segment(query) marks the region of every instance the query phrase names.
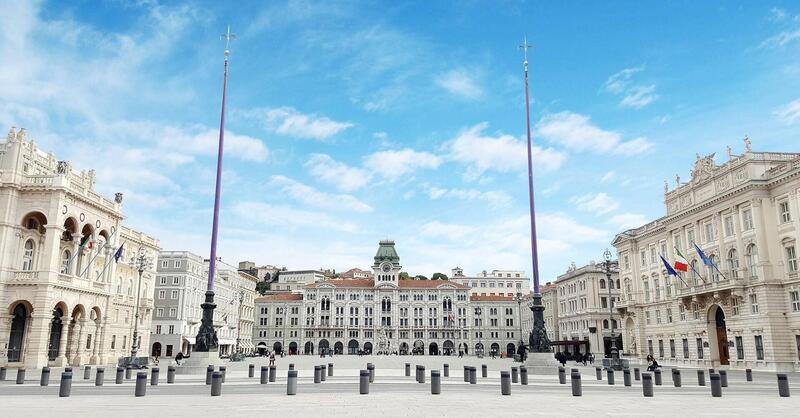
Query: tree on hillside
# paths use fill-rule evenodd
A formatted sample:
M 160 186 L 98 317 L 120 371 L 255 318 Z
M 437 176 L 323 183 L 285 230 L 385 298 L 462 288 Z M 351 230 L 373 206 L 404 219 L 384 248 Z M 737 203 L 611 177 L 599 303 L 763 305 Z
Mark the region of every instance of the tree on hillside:
M 270 285 L 267 281 L 261 281 L 257 283 L 256 287 L 256 291 L 261 295 L 265 295 L 268 290 L 270 289 Z
M 437 272 L 432 275 L 431 280 L 449 280 L 447 276 L 445 274 L 438 272 Z
M 409 278 L 409 274 L 406 272 L 400 272 L 399 275 L 399 279 L 402 280 L 408 280 Z
M 417 280 L 429 280 L 426 276 L 422 275 L 416 275 L 414 279 Z

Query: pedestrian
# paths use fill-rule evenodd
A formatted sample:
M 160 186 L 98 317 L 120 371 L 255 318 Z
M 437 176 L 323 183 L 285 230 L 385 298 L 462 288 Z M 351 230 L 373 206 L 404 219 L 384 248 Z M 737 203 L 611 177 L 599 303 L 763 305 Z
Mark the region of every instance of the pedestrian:
M 176 364 L 179 365 L 180 365 L 180 362 L 184 357 L 182 353 L 183 352 L 179 352 L 175 357 Z
M 269 364 L 270 366 L 274 366 L 275 364 L 275 355 L 273 351 L 271 354 L 270 352 L 269 361 L 270 359 Z

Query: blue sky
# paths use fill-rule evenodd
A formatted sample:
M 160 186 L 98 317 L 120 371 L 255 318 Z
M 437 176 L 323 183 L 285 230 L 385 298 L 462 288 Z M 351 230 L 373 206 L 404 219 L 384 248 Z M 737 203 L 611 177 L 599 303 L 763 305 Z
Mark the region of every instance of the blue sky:
M 127 223 L 159 238 L 165 250 L 187 249 L 208 256 L 219 109 L 223 42 L 218 38 L 229 22 L 238 38 L 232 45 L 219 253 L 228 263 L 249 260 L 294 268 L 369 268 L 379 239 L 394 238 L 406 271 L 428 275 L 460 265 L 470 273 L 495 269 L 530 269 L 524 134 L 525 125 L 520 42 L 526 33 L 530 42 L 531 94 L 542 281 L 552 280 L 573 261 L 579 264 L 600 258 L 615 234 L 663 215 L 663 180 L 688 177 L 696 153 L 715 153 L 722 163 L 727 144 L 741 154 L 743 137 L 749 134 L 757 151 L 798 151 L 800 110 L 800 8 L 793 2 L 513 2 L 316 2 L 312 1 L 254 2 L 233 7 L 226 2 L 31 2 L 9 2 L 0 8 L 0 52 L 6 60 L 0 70 L 0 126 L 26 127 L 41 147 L 83 169 L 96 168 L 101 193 L 124 192 Z

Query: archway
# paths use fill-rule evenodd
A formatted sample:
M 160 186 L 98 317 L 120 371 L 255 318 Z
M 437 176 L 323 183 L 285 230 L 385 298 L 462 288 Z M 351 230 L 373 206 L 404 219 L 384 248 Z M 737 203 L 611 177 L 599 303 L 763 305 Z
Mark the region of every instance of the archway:
M 516 354 L 516 348 L 514 343 L 508 343 L 506 348 L 506 352 L 507 356 L 511 357 Z
M 460 343 L 459 346 L 459 351 L 462 352 L 464 353 L 462 354 L 468 354 L 468 345 L 465 343 Z
M 476 343 L 475 348 L 475 354 L 478 355 L 483 355 L 484 353 L 484 345 L 481 343 Z
M 628 339 L 628 346 L 629 353 L 634 357 L 638 355 L 638 344 L 635 331 L 635 325 L 634 320 L 630 317 L 628 317 L 625 322 L 625 333 Z
M 399 349 L 399 354 L 401 355 L 405 355 L 409 354 L 408 352 L 409 348 L 408 344 L 405 342 L 404 342 L 400 344 Z
M 53 314 L 50 325 L 50 331 L 48 347 L 48 359 L 51 361 L 55 361 L 58 357 L 60 353 L 59 353 L 63 327 L 63 322 L 62 318 L 64 317 L 65 310 L 62 305 L 58 305 L 53 311 Z
M 12 312 L 12 317 L 7 354 L 8 362 L 18 362 L 22 361 L 24 349 L 24 341 L 26 325 L 29 312 L 24 303 L 18 301 Z
M 371 342 L 365 342 L 363 350 L 364 354 L 370 354 L 372 353 L 373 345 Z
M 338 341 L 334 344 L 334 354 L 343 354 L 343 348 L 344 346 L 342 342 Z
M 437 343 L 433 342 L 429 344 L 429 355 L 437 355 L 439 354 L 438 345 Z
M 330 347 L 329 341 L 327 339 L 323 339 L 319 342 L 318 347 L 318 351 L 319 353 L 324 355 L 325 354 L 329 351 Z
M 419 340 L 418 340 L 414 342 L 412 352 L 413 355 L 423 355 L 424 353 L 424 345 L 423 341 Z
M 313 354 L 314 350 L 314 345 L 313 343 L 309 341 L 310 342 L 306 342 L 304 346 L 304 354 Z M 291 350 L 291 344 L 290 346 L 290 352 Z
M 358 354 L 359 345 L 358 341 L 357 341 L 353 339 L 349 341 L 348 346 L 348 354 Z
M 729 365 L 729 351 L 727 335 L 726 319 L 723 309 L 718 305 L 712 305 L 708 312 L 708 331 L 710 348 L 712 361 L 718 361 L 720 365 Z
M 267 347 L 266 343 L 262 341 L 263 342 L 259 342 L 257 346 L 257 351 L 260 356 L 261 356 L 265 355 Z
M 290 342 L 289 346 L 288 347 L 288 354 L 291 355 L 296 355 L 298 352 L 298 344 L 295 342 Z M 313 350 L 313 343 L 312 345 L 312 352 Z
M 151 356 L 152 357 L 160 357 L 161 355 L 162 350 L 162 346 L 160 342 L 156 342 L 152 345 Z
M 446 340 L 443 344 L 443 354 L 446 355 L 453 355 L 455 350 L 454 349 L 454 343 L 450 340 Z
M 282 346 L 281 342 L 275 342 L 273 346 L 273 351 L 278 355 L 282 353 Z
M 499 355 L 500 351 L 500 345 L 497 343 L 492 343 L 490 347 L 492 355 Z

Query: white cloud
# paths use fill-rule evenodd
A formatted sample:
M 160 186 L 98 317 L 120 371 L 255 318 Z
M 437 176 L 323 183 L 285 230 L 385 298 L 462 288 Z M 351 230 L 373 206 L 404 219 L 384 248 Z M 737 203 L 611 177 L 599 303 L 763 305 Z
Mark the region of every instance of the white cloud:
M 333 160 L 330 156 L 323 154 L 312 154 L 308 160 L 304 165 L 311 175 L 324 182 L 333 185 L 342 191 L 351 192 L 359 189 L 365 186 L 371 180 L 372 175 L 369 171 L 356 167 L 352 167 L 340 162 Z
M 478 231 L 478 227 L 466 225 L 450 224 L 442 223 L 438 221 L 432 221 L 421 226 L 420 233 L 423 237 L 434 238 L 442 238 L 451 240 L 456 239 L 461 239 Z
M 555 143 L 576 151 L 590 151 L 603 154 L 608 153 L 622 155 L 633 155 L 648 152 L 653 148 L 653 144 L 643 137 L 628 141 L 623 141 L 619 132 L 604 130 L 592 124 L 589 117 L 567 111 L 546 115 L 537 123 L 537 134 L 550 142 Z
M 238 114 L 245 118 L 257 121 L 268 131 L 281 135 L 292 137 L 308 139 L 325 140 L 349 128 L 354 127 L 353 123 L 335 121 L 327 117 L 310 114 L 304 114 L 291 107 L 284 106 L 277 108 L 257 108 L 239 112 Z
M 483 90 L 477 83 L 475 74 L 463 69 L 456 69 L 443 74 L 436 78 L 436 83 L 443 88 L 452 94 L 468 99 L 479 99 L 483 94 Z
M 609 223 L 618 229 L 623 230 L 639 227 L 649 222 L 646 216 L 642 214 L 634 213 L 623 213 L 621 214 L 615 215 L 610 218 Z
M 502 191 L 488 191 L 484 192 L 474 189 L 446 189 L 435 187 L 429 187 L 426 192 L 428 196 L 431 200 L 435 200 L 443 198 L 463 200 L 478 200 L 487 202 L 491 206 L 497 208 L 510 206 L 513 200 L 511 196 L 507 193 Z
M 619 203 L 605 193 L 601 193 L 594 194 L 587 194 L 579 196 L 575 196 L 570 199 L 570 202 L 576 205 L 579 210 L 593 213 L 597 215 L 602 215 L 613 211 L 619 208 Z
M 776 22 L 784 20 L 788 15 L 785 10 L 782 9 L 777 7 L 773 7 L 769 10 L 768 15 L 768 19 L 771 21 Z
M 270 185 L 280 189 L 282 193 L 286 194 L 292 198 L 307 205 L 323 209 L 343 211 L 351 211 L 359 213 L 368 213 L 373 211 L 372 207 L 351 195 L 343 194 L 332 194 L 326 193 L 295 180 L 281 175 L 270 176 Z
M 779 107 L 773 111 L 773 115 L 775 116 L 782 122 L 790 125 L 800 121 L 800 99 L 797 99 Z
M 520 172 L 527 169 L 527 146 L 524 140 L 518 139 L 510 135 L 502 134 L 495 136 L 487 135 L 483 133 L 489 126 L 487 122 L 483 122 L 463 131 L 455 138 L 447 143 L 445 147 L 449 152 L 448 157 L 453 160 L 470 166 L 466 177 L 477 178 L 490 169 L 501 172 Z M 534 170 L 549 171 L 558 170 L 566 159 L 566 155 L 552 148 L 544 148 L 534 145 L 532 151 L 534 162 Z
M 601 183 L 605 183 L 612 180 L 616 177 L 616 172 L 612 170 L 607 172 L 601 177 L 600 181 Z
M 413 173 L 418 169 L 437 169 L 441 163 L 441 158 L 430 153 L 416 151 L 409 148 L 399 150 L 380 151 L 369 155 L 365 157 L 364 165 L 377 174 L 390 181 L 395 181 L 407 174 Z
M 226 134 L 224 140 L 224 152 L 236 156 L 243 160 L 262 162 L 266 160 L 269 155 L 269 151 L 261 140 L 245 135 L 239 135 L 226 130 Z M 218 148 L 218 131 L 213 129 L 209 129 L 204 132 L 197 134 L 190 138 L 184 149 L 191 149 L 198 153 L 206 155 L 216 155 Z
M 289 230 L 301 228 L 306 228 L 313 230 L 318 228 L 350 233 L 358 232 L 359 228 L 355 223 L 335 218 L 325 213 L 321 212 L 304 210 L 286 205 L 274 205 L 266 203 L 249 201 L 242 201 L 235 204 L 232 209 L 234 213 L 246 223 L 275 227 L 285 228 Z
M 622 96 L 622 100 L 620 102 L 620 106 L 629 108 L 640 109 L 648 105 L 660 97 L 655 92 L 656 88 L 655 84 L 646 85 L 636 84 L 633 80 L 633 76 L 643 71 L 645 66 L 638 67 L 626 68 L 610 76 L 607 80 L 604 86 L 605 90 L 615 95 Z

